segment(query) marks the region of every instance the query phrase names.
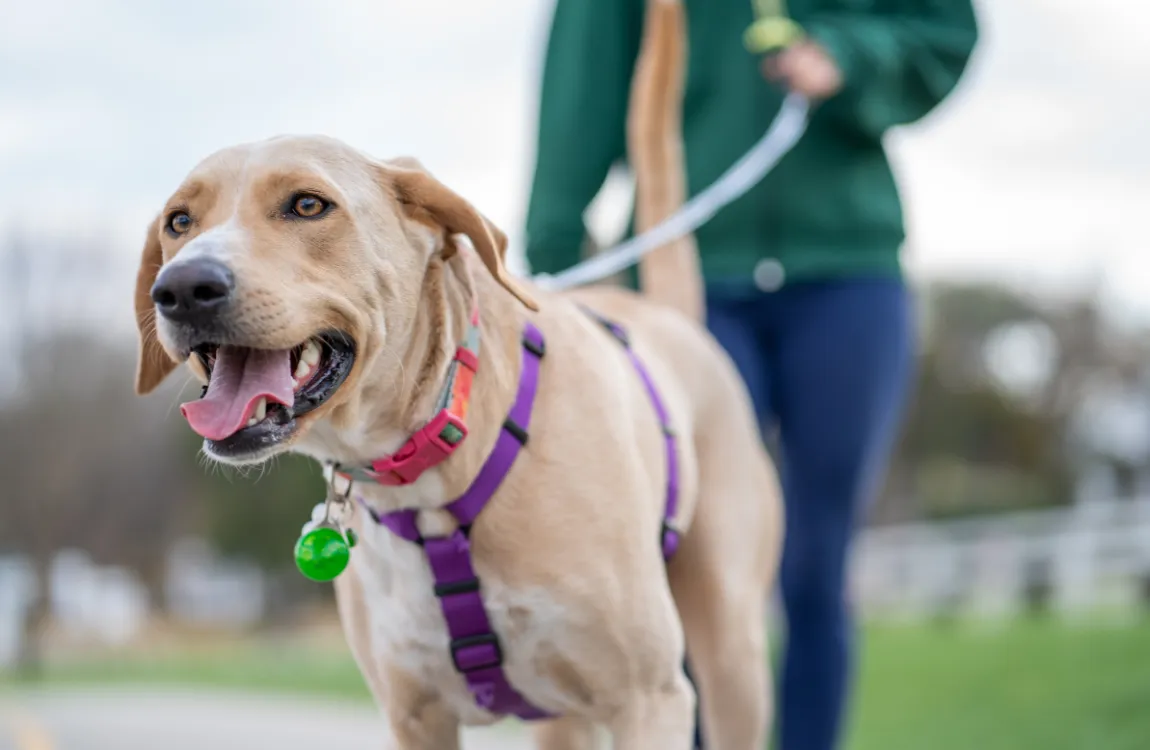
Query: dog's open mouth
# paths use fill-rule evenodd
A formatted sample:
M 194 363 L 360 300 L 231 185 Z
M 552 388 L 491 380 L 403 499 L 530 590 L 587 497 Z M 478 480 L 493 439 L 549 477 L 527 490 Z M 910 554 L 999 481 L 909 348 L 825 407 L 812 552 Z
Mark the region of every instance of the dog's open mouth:
M 295 431 L 297 419 L 322 405 L 334 394 L 350 372 L 355 356 L 354 347 L 348 335 L 335 332 L 314 337 L 293 349 L 272 350 L 206 343 L 194 347 L 192 351 L 209 375 L 209 383 L 201 399 L 182 405 L 181 411 L 194 431 L 207 440 L 212 453 L 221 456 L 237 456 L 259 453 L 287 439 Z

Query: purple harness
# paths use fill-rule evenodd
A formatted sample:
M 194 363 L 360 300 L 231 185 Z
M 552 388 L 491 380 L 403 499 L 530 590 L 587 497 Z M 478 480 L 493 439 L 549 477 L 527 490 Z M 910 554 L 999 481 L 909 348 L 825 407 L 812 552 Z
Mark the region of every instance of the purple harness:
M 527 322 L 522 339 L 523 359 L 517 394 L 494 447 L 471 486 L 445 509 L 453 515 L 460 526 L 448 537 L 423 537 L 417 527 L 415 510 L 405 509 L 381 515 L 369 510 L 374 520 L 405 540 L 423 546 L 433 575 L 435 596 L 439 599 L 451 641 L 449 646 L 454 666 L 464 677 L 479 707 L 498 715 L 511 714 L 526 720 L 546 718 L 550 715 L 527 702 L 509 682 L 503 668 L 503 653 L 485 608 L 472 561 L 469 540 L 470 528 L 511 468 L 522 447 L 526 446 L 545 342 L 541 331 Z M 660 542 L 664 558 L 669 559 L 678 548 L 679 534 L 670 524 L 678 505 L 678 462 L 675 441 L 666 409 L 645 367 L 632 350 L 623 328 L 588 311 L 624 346 L 651 399 L 665 437 L 668 472 L 665 510 Z

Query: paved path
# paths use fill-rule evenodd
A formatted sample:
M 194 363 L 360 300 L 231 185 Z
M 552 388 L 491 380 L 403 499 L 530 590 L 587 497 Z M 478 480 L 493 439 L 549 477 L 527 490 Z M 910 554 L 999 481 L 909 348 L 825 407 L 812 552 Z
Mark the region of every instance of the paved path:
M 379 720 L 371 707 L 304 698 L 263 697 L 240 693 L 214 693 L 171 690 L 118 690 L 98 688 L 22 693 L 0 693 L 0 750 L 379 750 L 383 747 Z M 526 750 L 531 746 L 522 730 L 511 721 L 493 727 L 465 732 L 463 750 Z

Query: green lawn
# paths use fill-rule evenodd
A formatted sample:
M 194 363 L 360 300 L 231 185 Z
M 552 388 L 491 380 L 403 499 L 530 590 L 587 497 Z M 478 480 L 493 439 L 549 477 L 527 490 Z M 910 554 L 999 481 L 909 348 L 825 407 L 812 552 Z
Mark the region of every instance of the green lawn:
M 850 750 L 1145 750 L 1150 747 L 1150 625 L 1063 625 L 1051 623 L 1018 623 L 1002 629 L 872 626 L 866 631 Z M 329 652 L 293 645 L 218 648 L 191 655 L 169 654 L 55 665 L 48 674 L 49 683 L 159 683 L 300 692 L 367 700 L 367 692 L 350 658 L 341 651 Z
M 1061 625 L 1050 623 L 1017 624 L 997 631 L 983 631 L 916 628 L 872 628 L 865 636 L 851 750 L 1145 750 L 1150 747 L 1150 621 L 1139 625 Z
M 370 701 L 370 695 L 350 655 L 340 642 L 326 648 L 292 642 L 219 646 L 189 650 L 167 649 L 50 663 L 42 685 L 134 685 L 191 686 L 299 694 L 312 693 L 328 697 Z

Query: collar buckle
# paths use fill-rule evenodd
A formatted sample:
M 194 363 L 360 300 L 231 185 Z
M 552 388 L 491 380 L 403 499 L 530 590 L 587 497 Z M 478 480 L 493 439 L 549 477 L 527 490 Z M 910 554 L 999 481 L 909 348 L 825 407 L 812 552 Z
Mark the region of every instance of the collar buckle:
M 461 419 L 446 409 L 442 409 L 425 426 L 411 436 L 405 444 L 393 455 L 376 461 L 370 466 L 377 482 L 387 486 L 404 486 L 412 484 L 426 471 L 447 459 L 459 446 L 468 434 L 466 426 Z

